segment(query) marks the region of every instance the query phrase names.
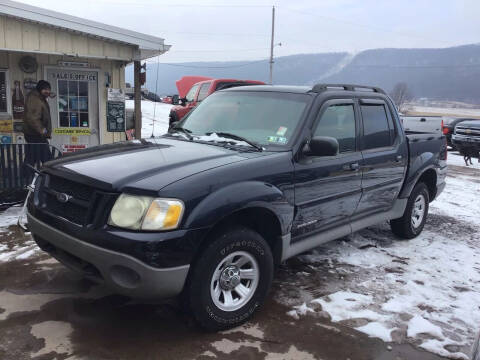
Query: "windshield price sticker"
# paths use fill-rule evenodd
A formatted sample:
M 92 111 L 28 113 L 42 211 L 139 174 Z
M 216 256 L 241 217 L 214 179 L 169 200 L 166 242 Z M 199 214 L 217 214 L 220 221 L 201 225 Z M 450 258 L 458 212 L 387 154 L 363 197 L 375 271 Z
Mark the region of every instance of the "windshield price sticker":
M 267 139 L 268 142 L 273 143 L 281 144 L 283 145 L 287 143 L 288 141 L 286 137 L 278 136 L 269 136 Z
M 276 135 L 280 137 L 284 137 L 288 129 L 287 127 L 281 126 L 280 126 L 276 134 Z

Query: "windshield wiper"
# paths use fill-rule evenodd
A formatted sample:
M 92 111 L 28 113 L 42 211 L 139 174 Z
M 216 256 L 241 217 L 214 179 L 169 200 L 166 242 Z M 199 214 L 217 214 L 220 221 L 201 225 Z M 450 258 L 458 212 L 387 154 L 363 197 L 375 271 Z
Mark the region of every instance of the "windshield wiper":
M 241 136 L 234 134 L 226 132 L 209 132 L 211 133 L 206 133 L 206 135 L 210 135 L 214 133 L 218 136 L 220 137 L 229 138 L 235 140 L 242 141 L 253 147 L 259 151 L 264 151 L 263 147 L 256 143 Z
M 174 127 L 169 130 L 172 130 L 181 133 L 186 135 L 186 136 L 189 140 L 193 140 L 193 136 L 191 135 L 192 131 L 184 128 L 182 127 Z

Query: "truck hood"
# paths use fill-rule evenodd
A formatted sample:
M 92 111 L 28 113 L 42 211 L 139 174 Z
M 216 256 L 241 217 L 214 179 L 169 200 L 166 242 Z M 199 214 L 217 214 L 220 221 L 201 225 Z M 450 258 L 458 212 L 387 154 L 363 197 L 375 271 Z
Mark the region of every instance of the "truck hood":
M 183 76 L 182 78 L 176 81 L 176 85 L 180 98 L 184 98 L 193 85 L 199 82 L 212 79 L 211 77 L 199 76 Z
M 148 193 L 156 192 L 168 185 L 179 180 L 210 169 L 245 160 L 252 157 L 262 156 L 262 153 L 243 153 L 217 146 L 165 138 L 148 141 L 133 141 L 101 146 L 78 152 L 47 163 L 44 168 L 45 172 L 64 177 L 108 191 L 128 191 Z
M 464 121 L 460 122 L 457 126 L 467 128 L 476 129 L 480 129 L 480 119 L 478 120 L 472 120 Z

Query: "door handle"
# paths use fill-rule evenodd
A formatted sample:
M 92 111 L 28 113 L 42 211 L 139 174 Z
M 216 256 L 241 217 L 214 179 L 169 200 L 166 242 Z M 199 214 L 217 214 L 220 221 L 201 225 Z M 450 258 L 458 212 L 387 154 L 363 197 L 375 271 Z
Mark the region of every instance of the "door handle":
M 401 155 L 397 155 L 395 159 L 396 162 L 401 162 L 401 161 L 403 157 Z
M 355 171 L 357 171 L 359 168 L 359 164 L 357 163 L 353 163 L 349 165 L 350 169 L 350 170 Z

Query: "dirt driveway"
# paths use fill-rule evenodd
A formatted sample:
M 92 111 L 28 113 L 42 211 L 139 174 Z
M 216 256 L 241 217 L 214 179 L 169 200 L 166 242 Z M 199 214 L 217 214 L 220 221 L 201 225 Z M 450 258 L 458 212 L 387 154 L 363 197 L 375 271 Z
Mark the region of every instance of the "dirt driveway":
M 446 193 L 432 213 L 423 238 L 410 242 L 397 242 L 385 225 L 371 228 L 293 259 L 280 267 L 268 301 L 251 322 L 242 327 L 221 333 L 205 333 L 198 329 L 187 314 L 183 313 L 175 301 L 159 303 L 141 303 L 110 293 L 104 288 L 83 280 L 37 249 L 28 235 L 22 235 L 15 226 L 5 227 L 0 235 L 0 359 L 10 360 L 27 359 L 318 359 L 419 359 L 443 359 L 435 353 L 460 358 L 467 352 L 474 332 L 467 320 L 464 324 L 452 322 L 461 312 L 480 305 L 480 263 L 466 259 L 470 248 L 472 256 L 480 253 L 480 243 L 477 226 L 468 217 L 471 212 L 461 197 Z M 461 180 L 473 187 L 480 186 L 480 170 L 453 166 L 449 179 L 454 190 Z M 433 278 L 434 272 L 428 270 L 435 264 L 449 272 L 460 260 L 468 273 Z M 462 258 L 445 263 L 440 242 L 445 242 L 445 253 L 449 252 L 448 246 L 458 246 L 455 251 L 464 251 Z M 412 334 L 412 321 L 420 317 L 434 327 L 423 326 L 424 333 Z M 419 298 L 424 288 L 425 296 L 441 296 L 438 303 Z M 392 303 L 397 300 L 409 303 L 396 312 Z M 459 309 L 443 308 L 443 296 Z M 426 260 L 425 252 L 430 254 L 437 259 Z M 3 215 L 3 223 L 9 215 L 14 216 L 14 211 Z M 467 267 L 478 268 L 477 273 Z

